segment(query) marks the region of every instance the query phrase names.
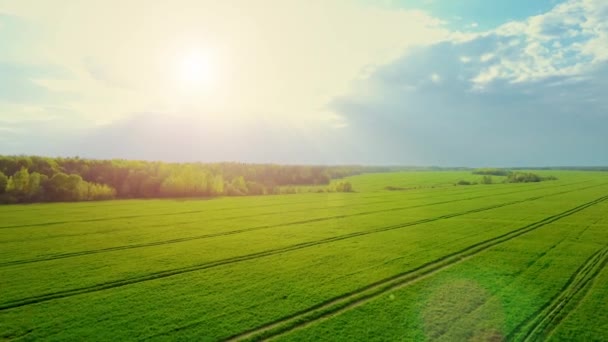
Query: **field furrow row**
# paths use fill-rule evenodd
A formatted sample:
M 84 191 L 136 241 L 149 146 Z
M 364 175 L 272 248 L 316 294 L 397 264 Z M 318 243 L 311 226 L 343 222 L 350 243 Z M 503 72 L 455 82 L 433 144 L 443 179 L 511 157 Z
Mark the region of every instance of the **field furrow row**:
M 577 190 L 571 190 L 540 196 L 536 196 L 524 199 L 507 202 L 489 206 L 410 222 L 340 235 L 327 238 L 288 246 L 281 248 L 266 250 L 260 252 L 228 258 L 194 265 L 180 268 L 176 268 L 134 277 L 78 288 L 49 293 L 44 294 L 7 302 L 0 304 L 0 310 L 4 310 L 8 309 L 43 302 L 55 299 L 68 297 L 80 294 L 94 292 L 138 283 L 211 268 L 288 252 L 338 241 L 413 226 L 470 214 L 482 212 L 525 202 L 534 201 L 544 198 L 571 192 Z
M 422 266 L 416 269 L 402 273 L 341 296 L 299 312 L 285 318 L 229 338 L 228 341 L 253 340 L 261 340 L 276 337 L 294 330 L 303 328 L 328 317 L 337 315 L 363 304 L 389 291 L 406 286 L 465 260 L 492 247 L 510 240 L 581 211 L 608 199 L 607 195 L 594 200 L 520 228 L 497 237 L 475 244 L 455 253 L 451 254 Z
M 540 340 L 544 340 L 549 333 L 559 324 L 559 320 L 563 316 L 565 308 L 571 305 L 577 298 L 580 299 L 579 295 L 588 289 L 589 285 L 597 276 L 604 267 L 608 261 L 608 245 L 595 253 L 571 276 L 566 285 L 555 297 L 551 302 L 549 302 L 531 317 L 526 320 L 509 336 L 509 340 L 533 341 Z
M 359 212 L 351 214 L 334 215 L 275 224 L 257 226 L 215 233 L 205 234 L 185 237 L 167 240 L 142 243 L 96 249 L 49 255 L 33 258 L 0 262 L 0 267 L 61 259 L 86 255 L 131 249 L 165 245 L 184 242 L 238 234 L 243 233 L 273 228 L 286 227 L 303 224 L 327 221 L 337 219 L 398 211 L 409 209 L 428 207 L 438 205 L 483 198 L 531 191 L 529 190 L 500 193 L 496 193 L 491 195 L 477 196 L 449 200 L 417 205 L 404 206 L 382 209 Z M 591 186 L 555 193 L 550 195 L 558 195 L 576 191 L 584 190 L 596 186 Z M 231 219 L 235 217 L 224 218 Z M 538 199 L 543 197 L 533 198 Z
M 0 229 L 7 229 L 33 227 L 39 227 L 77 223 L 88 223 L 127 219 L 134 219 L 169 216 L 176 216 L 205 213 L 210 210 L 198 210 L 181 211 L 149 214 L 125 215 L 108 217 L 79 219 L 77 220 L 68 220 L 33 223 L 17 225 L 0 226 Z M 276 203 L 253 206 L 235 207 L 226 207 L 213 209 L 214 212 L 232 210 L 242 211 L 246 209 L 270 208 L 275 209 L 279 206 L 295 205 L 300 206 L 304 204 L 316 204 L 320 201 L 317 199 L 309 201 L 300 201 L 293 203 Z M 490 195 L 472 197 L 468 199 L 487 197 L 539 190 L 560 187 L 576 185 L 587 182 L 586 181 L 563 184 L 522 189 L 511 190 L 504 192 L 498 192 L 494 189 L 489 189 Z M 331 201 L 342 203 L 343 199 L 329 201 L 322 206 L 296 210 L 282 211 L 273 210 L 269 213 L 250 215 L 241 215 L 224 217 L 223 219 L 235 219 L 253 217 L 257 217 L 261 215 L 273 215 L 294 212 L 299 212 L 317 209 L 326 209 Z M 399 195 L 395 194 L 385 195 L 373 196 L 383 199 L 378 201 L 365 202 L 364 205 L 388 203 L 393 203 Z M 429 199 L 438 197 L 445 198 L 446 194 L 442 193 L 435 196 L 429 196 L 427 193 L 417 197 L 407 198 L 408 200 L 421 199 Z M 470 190 L 447 194 L 451 195 L 471 194 Z M 343 207 L 352 206 L 352 203 L 336 206 Z M 486 191 L 482 191 L 476 190 L 473 194 Z

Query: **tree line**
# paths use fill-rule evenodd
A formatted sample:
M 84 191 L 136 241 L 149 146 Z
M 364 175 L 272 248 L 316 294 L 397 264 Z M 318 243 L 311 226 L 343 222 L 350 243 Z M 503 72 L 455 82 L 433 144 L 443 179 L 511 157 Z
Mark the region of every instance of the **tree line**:
M 538 182 L 550 180 L 554 180 L 558 179 L 554 176 L 542 176 L 529 172 L 513 172 L 508 174 L 505 182 L 510 183 L 519 183 Z
M 365 172 L 382 172 L 387 170 L 381 167 L 345 166 L 309 166 L 262 164 L 251 164 L 231 162 L 223 163 L 175 163 L 123 160 L 98 160 L 77 158 L 53 158 L 34 156 L 0 156 L 0 203 L 13 203 L 98 200 L 121 198 L 144 198 L 261 195 L 281 193 L 281 187 L 288 185 L 328 185 L 331 180 Z M 336 191 L 352 191 L 350 184 L 340 183 Z
M 483 175 L 492 176 L 490 175 L 499 176 L 507 176 L 512 173 L 510 170 L 497 168 L 478 168 L 480 169 L 476 169 L 471 173 L 478 175 Z
M 482 168 L 473 170 L 471 174 L 482 175 L 480 182 L 480 184 L 493 184 L 494 182 L 492 176 L 502 176 L 502 183 L 525 183 L 546 181 L 558 179 L 554 176 L 541 176 L 531 172 L 513 171 L 505 169 L 493 168 Z M 474 185 L 479 184 L 476 182 L 463 180 L 459 180 L 455 185 Z

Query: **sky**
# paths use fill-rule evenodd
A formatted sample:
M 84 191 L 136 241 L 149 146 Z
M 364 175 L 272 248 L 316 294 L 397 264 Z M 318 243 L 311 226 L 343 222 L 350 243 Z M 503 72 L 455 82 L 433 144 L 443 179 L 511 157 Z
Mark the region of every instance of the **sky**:
M 602 0 L 461 0 L 304 0 L 156 1 L 0 0 L 0 154 L 23 154 L 177 161 L 236 161 L 261 163 L 474 166 L 583 166 L 608 165 L 608 1 Z

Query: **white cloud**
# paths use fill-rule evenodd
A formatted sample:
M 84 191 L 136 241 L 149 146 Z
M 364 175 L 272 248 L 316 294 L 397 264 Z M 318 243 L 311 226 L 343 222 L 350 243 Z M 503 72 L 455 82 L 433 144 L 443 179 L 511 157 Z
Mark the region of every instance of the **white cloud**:
M 480 61 L 485 63 L 493 59 L 496 56 L 492 53 L 485 53 L 487 54 L 483 54 L 480 58 Z
M 470 80 L 474 83 L 474 89 L 479 90 L 483 89 L 485 85 L 497 79 L 500 75 L 499 66 L 493 66 L 487 69 L 486 69 Z
M 483 33 L 479 36 L 496 36 L 499 43 L 488 47 L 489 51 L 482 55 L 482 62 L 489 62 L 492 56 L 500 56 L 500 60 L 493 60 L 474 80 L 504 79 L 513 82 L 531 81 L 554 76 L 576 75 L 597 64 L 608 60 L 608 2 L 597 0 L 572 0 L 558 5 L 549 12 L 529 18 L 523 21 L 506 23 L 494 30 Z
M 544 14 L 519 22 L 508 23 L 496 29 L 459 40 L 452 40 L 415 50 L 372 74 L 365 86 L 359 86 L 366 92 L 355 92 L 335 100 L 334 108 L 348 120 L 350 132 L 365 146 L 360 155 L 367 151 L 383 151 L 376 154 L 367 154 L 367 161 L 378 163 L 396 161 L 413 164 L 464 165 L 599 165 L 608 163 L 608 157 L 600 147 L 608 145 L 608 135 L 604 132 L 608 126 L 608 98 L 604 94 L 608 88 L 608 59 L 605 55 L 603 40 L 608 30 L 608 6 L 598 1 L 582 0 L 567 2 Z M 441 75 L 441 87 L 428 86 L 429 75 Z M 566 34 L 570 30 L 576 30 L 575 39 Z
M 608 98 L 602 95 L 608 85 L 608 62 L 578 76 L 555 76 L 532 81 L 509 82 L 497 64 L 480 72 L 481 63 L 469 63 L 464 68 L 457 55 L 470 52 L 485 38 L 465 44 L 439 44 L 407 55 L 372 76 L 369 82 L 375 85 L 374 96 L 361 96 L 356 92 L 336 100 L 333 107 L 349 122 L 348 133 L 357 138 L 359 150 L 352 153 L 369 163 L 397 163 L 435 165 L 475 165 L 524 166 L 561 165 L 600 165 L 608 163 L 608 157 L 601 148 L 608 145 L 608 136 L 604 133 L 608 124 Z M 424 82 L 438 67 L 442 68 L 442 87 L 423 86 Z M 400 90 L 411 83 L 423 85 L 406 92 Z
M 462 56 L 461 55 L 460 60 L 463 63 L 467 63 L 471 62 L 471 58 L 467 56 Z
M 22 0 L 10 4 L 12 12 L 45 29 L 40 37 L 22 40 L 27 44 L 0 57 L 18 62 L 22 54 L 26 62 L 36 64 L 60 65 L 74 77 L 33 77 L 36 86 L 62 93 L 78 93 L 61 105 L 32 104 L 21 111 L 30 118 L 69 116 L 73 131 L 83 131 L 83 143 L 92 135 L 89 146 L 72 142 L 68 145 L 90 149 L 92 156 L 114 156 L 112 152 L 124 152 L 121 157 L 200 159 L 209 156 L 252 161 L 315 161 L 316 153 L 347 156 L 345 162 L 404 162 L 425 164 L 475 164 L 476 160 L 533 163 L 535 160 L 573 164 L 593 159 L 593 147 L 608 145 L 604 131 L 607 124 L 608 101 L 603 94 L 608 86 L 608 2 L 602 0 L 573 0 L 559 5 L 549 12 L 522 21 L 509 22 L 489 32 L 448 32 L 442 22 L 418 11 L 362 7 L 359 2 L 335 1 L 278 1 L 266 3 L 273 6 L 273 14 L 243 0 L 236 11 L 233 4 L 211 2 L 202 5 L 194 0 L 174 0 L 178 14 L 168 10 L 167 3 L 131 1 L 126 6 L 117 0 L 94 6 L 75 0 L 65 2 L 65 6 L 45 2 Z M 182 98 L 173 89 L 168 65 L 176 53 L 195 43 L 215 49 L 222 60 L 223 82 L 212 93 Z M 4 112 L 20 113 L 11 117 L 14 132 L 23 132 L 19 117 L 21 114 L 18 109 L 25 105 L 0 108 Z M 179 142 L 173 146 L 169 141 L 156 142 L 158 135 L 176 131 Z M 90 124 L 107 124 L 100 129 L 73 130 L 74 125 L 87 126 L 82 118 L 87 117 Z M 200 156 L 185 148 L 191 141 L 200 142 Z M 150 150 L 128 144 L 131 138 L 156 148 Z M 163 114 L 130 116 L 133 112 L 177 113 L 173 118 Z M 62 11 L 67 5 L 80 16 L 67 15 Z M 30 135 L 45 133 L 42 123 Z M 216 5 L 213 16 L 201 9 Z M 102 146 L 107 137 L 113 137 L 111 146 Z M 339 138 L 350 148 L 340 150 Z

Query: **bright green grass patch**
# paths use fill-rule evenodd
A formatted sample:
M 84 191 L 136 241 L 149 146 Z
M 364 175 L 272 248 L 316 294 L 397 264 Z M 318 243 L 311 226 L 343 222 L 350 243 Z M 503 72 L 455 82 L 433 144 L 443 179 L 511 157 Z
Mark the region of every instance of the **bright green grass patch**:
M 588 341 L 601 341 L 606 339 L 608 328 L 608 267 L 604 266 L 603 270 L 595 280 L 588 292 L 581 294 L 585 297 L 579 299 L 581 304 L 573 308 L 573 311 L 566 316 L 558 327 L 550 336 L 552 340 L 565 341 L 581 340 Z M 604 232 L 608 228 L 604 226 Z
M 71 258 L 0 267 L 0 276 L 6 280 L 7 289 L 0 304 L 39 295 L 91 286 L 98 284 L 146 275 L 151 273 L 202 265 L 235 257 L 288 247 L 308 242 L 327 244 L 324 240 L 334 237 L 428 219 L 454 213 L 469 215 L 467 211 L 558 193 L 556 189 L 545 189 L 530 193 L 518 193 L 476 200 L 465 200 L 435 205 L 431 207 L 421 207 L 376 214 L 356 216 L 290 226 L 280 226 L 260 231 L 252 231 L 234 235 L 218 236 L 209 239 L 189 240 L 177 243 L 163 244 L 141 248 L 133 248 L 106 252 L 102 254 L 88 254 Z M 514 208 L 508 213 L 511 219 L 519 213 L 525 213 L 527 219 L 534 218 L 527 211 L 534 201 L 506 206 Z M 568 193 L 554 196 L 562 203 L 566 200 L 577 200 L 576 196 Z M 583 190 L 587 197 L 601 190 L 595 189 Z M 544 215 L 541 208 L 537 208 L 533 213 Z M 353 238 L 368 241 L 367 235 Z M 560 210 L 560 206 L 551 205 L 550 210 Z
M 1 282 L 0 337 L 54 340 L 131 340 L 140 338 L 198 340 L 220 340 L 286 317 L 435 261 L 555 215 L 608 194 L 608 174 L 589 172 L 545 172 L 559 180 L 532 184 L 498 184 L 463 187 L 452 185 L 456 180 L 480 177 L 459 172 L 410 172 L 363 175 L 348 178 L 358 192 L 183 200 L 134 200 L 88 203 L 0 206 L 0 276 Z M 285 338 L 321 339 L 421 339 L 431 335 L 449 340 L 464 336 L 484 338 L 507 336 L 557 292 L 579 265 L 605 241 L 607 204 L 598 204 L 504 243 L 394 293 L 394 299 L 383 296 L 324 322 L 290 334 Z M 422 324 L 428 317 L 442 317 L 432 328 Z M 400 312 L 375 302 L 401 303 Z M 386 191 L 388 185 L 415 188 L 402 191 Z M 431 290 L 450 284 L 433 297 Z M 462 315 L 449 314 L 456 308 Z
M 293 227 L 316 222 L 326 222 L 347 217 L 362 218 L 371 215 L 379 215 L 386 217 L 401 215 L 406 210 L 413 210 L 426 212 L 439 213 L 440 205 L 455 202 L 451 207 L 471 201 L 484 199 L 491 201 L 499 196 L 508 195 L 511 199 L 515 196 L 534 195 L 537 188 L 557 192 L 578 189 L 580 185 L 564 185 L 527 189 L 502 189 L 488 193 L 484 191 L 472 191 L 453 193 L 428 195 L 424 197 L 416 196 L 403 196 L 369 200 L 355 197 L 337 203 L 292 205 L 279 208 L 274 207 L 248 208 L 214 211 L 206 210 L 202 213 L 180 215 L 178 219 L 166 216 L 160 217 L 143 216 L 138 218 L 93 222 L 78 222 L 47 226 L 38 226 L 4 229 L 0 230 L 3 246 L 4 262 L 27 259 L 108 248 L 176 240 L 176 239 L 201 238 L 214 234 L 231 233 L 247 230 L 260 231 L 280 226 Z
M 405 288 L 389 292 L 361 306 L 319 323 L 283 336 L 284 340 L 301 340 L 320 339 L 336 336 L 348 340 L 355 338 L 369 340 L 484 340 L 513 338 L 512 334 L 522 322 L 533 317 L 539 309 L 557 295 L 567 283 L 570 276 L 595 252 L 608 244 L 608 237 L 602 227 L 587 224 L 603 217 L 608 208 L 608 204 L 604 203 L 585 211 L 568 217 L 573 220 L 578 220 L 582 224 L 575 230 L 568 224 L 554 223 L 495 247 L 469 260 Z M 589 311 L 586 325 L 597 328 Z M 373 321 L 365 318 L 374 317 Z

